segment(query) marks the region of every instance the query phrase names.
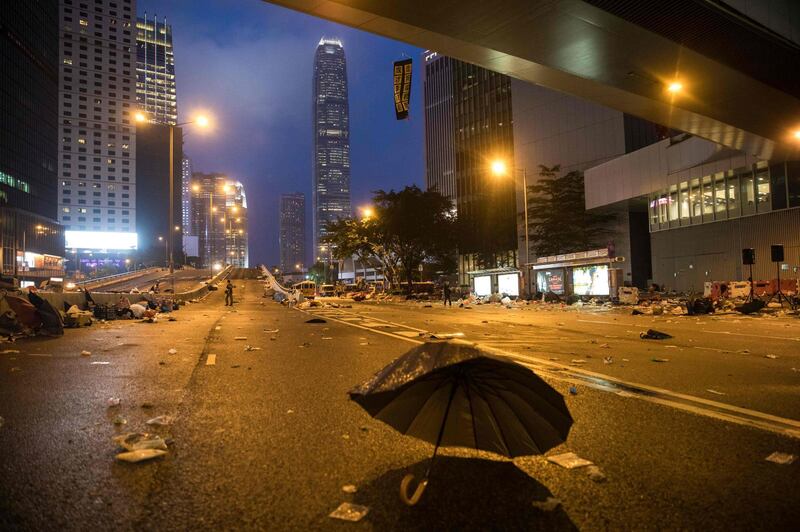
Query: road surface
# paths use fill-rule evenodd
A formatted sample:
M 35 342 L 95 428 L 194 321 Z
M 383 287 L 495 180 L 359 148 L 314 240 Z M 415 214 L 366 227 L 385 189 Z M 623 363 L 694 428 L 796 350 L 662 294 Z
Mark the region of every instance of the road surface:
M 713 384 L 727 395 L 712 399 L 789 420 L 800 376 L 783 365 L 797 364 L 788 346 L 759 373 L 754 357 L 690 348 L 683 342 L 727 350 L 729 335 L 698 332 L 688 337 L 689 324 L 658 323 L 675 328 L 674 349 L 627 338 L 627 317 L 559 312 L 519 311 L 519 316 L 498 309 L 448 310 L 400 305 L 355 305 L 350 309 L 317 309 L 328 323 L 306 324 L 312 315 L 264 300 L 259 282 L 237 280 L 237 306 L 225 308 L 221 291 L 175 313 L 176 322 L 117 321 L 69 332 L 61 339 L 36 339 L 0 346 L 21 351 L 0 356 L 0 528 L 159 530 L 214 529 L 277 530 L 440 530 L 705 529 L 709 530 L 790 529 L 800 523 L 800 496 L 796 490 L 800 461 L 781 466 L 764 459 L 775 451 L 800 455 L 800 440 L 780 431 L 680 408 L 675 402 L 646 400 L 637 389 L 621 394 L 582 378 L 571 379 L 567 372 L 590 371 L 649 383 L 664 390 L 704 399 L 698 391 Z M 420 331 L 492 335 L 515 356 L 512 342 L 522 327 L 531 328 L 529 361 L 539 356 L 556 365 L 581 356 L 588 361 L 563 371 L 545 370 L 542 376 L 564 395 L 575 421 L 566 444 L 547 453 L 574 452 L 598 465 L 608 480 L 591 481 L 585 468 L 566 470 L 538 456 L 507 461 L 462 449 L 444 449 L 421 503 L 409 509 L 397 497 L 400 480 L 409 471 L 422 475 L 433 446 L 403 436 L 369 416 L 347 398 L 347 391 L 414 345 Z M 177 417 L 170 426 L 151 429 L 172 439 L 168 456 L 141 464 L 119 464 L 111 437 L 122 432 L 148 429 L 145 421 L 160 414 Z M 344 501 L 367 505 L 370 513 L 359 523 L 336 522 L 327 515 Z M 706 319 L 699 327 L 743 332 L 744 327 Z M 532 505 L 551 496 L 562 501 L 558 508 L 546 512 Z M 796 322 L 777 320 L 765 330 L 796 331 Z M 761 403 L 750 397 L 750 386 L 771 393 Z M 107 407 L 108 397 L 121 397 L 120 407 Z M 610 366 L 601 362 L 607 351 L 616 358 Z M 611 349 L 590 342 L 601 335 Z M 643 362 L 652 357 L 670 358 L 670 362 Z M 353 495 L 341 489 L 350 483 L 358 488 Z M 727 368 L 718 374 L 709 369 L 721 364 Z
M 112 284 L 106 285 L 96 290 L 103 292 L 129 292 L 135 288 L 145 292 L 159 280 L 161 283 L 161 291 L 171 288 L 170 274 L 166 268 L 155 272 L 149 273 L 133 279 L 126 279 Z M 175 270 L 175 289 L 178 293 L 192 290 L 201 286 L 203 282 L 211 278 L 212 274 L 210 270 L 182 269 L 184 270 Z

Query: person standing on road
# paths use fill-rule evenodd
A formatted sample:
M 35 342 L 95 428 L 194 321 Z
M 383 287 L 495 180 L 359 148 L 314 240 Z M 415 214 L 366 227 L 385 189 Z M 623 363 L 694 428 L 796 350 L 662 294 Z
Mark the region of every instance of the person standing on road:
M 445 282 L 443 289 L 443 295 L 444 303 L 443 301 L 444 306 L 448 306 L 452 307 L 451 294 L 451 290 L 448 282 Z
M 234 286 L 228 278 L 225 290 L 225 306 L 233 306 L 234 303 L 233 298 L 233 290 Z

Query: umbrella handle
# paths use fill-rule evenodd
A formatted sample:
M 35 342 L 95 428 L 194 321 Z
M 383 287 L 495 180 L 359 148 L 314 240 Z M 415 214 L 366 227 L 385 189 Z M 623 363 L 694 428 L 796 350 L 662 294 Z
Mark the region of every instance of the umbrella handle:
M 408 489 L 415 476 L 410 473 L 405 475 L 400 484 L 400 498 L 407 506 L 413 506 L 417 504 L 426 488 L 429 480 L 426 478 L 419 482 L 413 494 L 409 497 L 408 493 Z

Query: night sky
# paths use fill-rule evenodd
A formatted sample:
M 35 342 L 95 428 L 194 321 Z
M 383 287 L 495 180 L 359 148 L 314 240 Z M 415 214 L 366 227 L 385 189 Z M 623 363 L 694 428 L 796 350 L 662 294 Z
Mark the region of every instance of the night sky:
M 245 184 L 249 208 L 250 264 L 279 262 L 278 233 L 279 194 L 298 191 L 307 194 L 307 246 L 310 254 L 312 156 L 312 77 L 314 52 L 321 36 L 343 40 L 348 70 L 351 134 L 351 185 L 354 208 L 367 203 L 373 190 L 424 183 L 424 139 L 419 48 L 318 19 L 257 0 L 137 0 L 138 15 L 165 17 L 173 27 L 179 115 L 182 122 L 200 110 L 208 111 L 216 123 L 210 133 L 190 129 L 183 149 L 192 160 L 194 171 L 227 173 Z M 396 122 L 392 102 L 392 63 L 405 55 L 412 57 L 415 65 L 411 120 Z

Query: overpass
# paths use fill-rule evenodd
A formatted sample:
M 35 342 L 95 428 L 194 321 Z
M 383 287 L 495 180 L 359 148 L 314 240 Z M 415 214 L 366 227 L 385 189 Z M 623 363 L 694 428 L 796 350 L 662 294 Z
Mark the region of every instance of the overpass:
M 570 94 L 767 159 L 800 159 L 800 9 L 789 0 L 772 1 L 767 9 L 774 9 L 768 26 L 734 8 L 747 9 L 745 0 L 501 0 L 407 0 L 403 2 L 380 0 L 264 0 L 282 6 L 451 56 L 507 75 Z

